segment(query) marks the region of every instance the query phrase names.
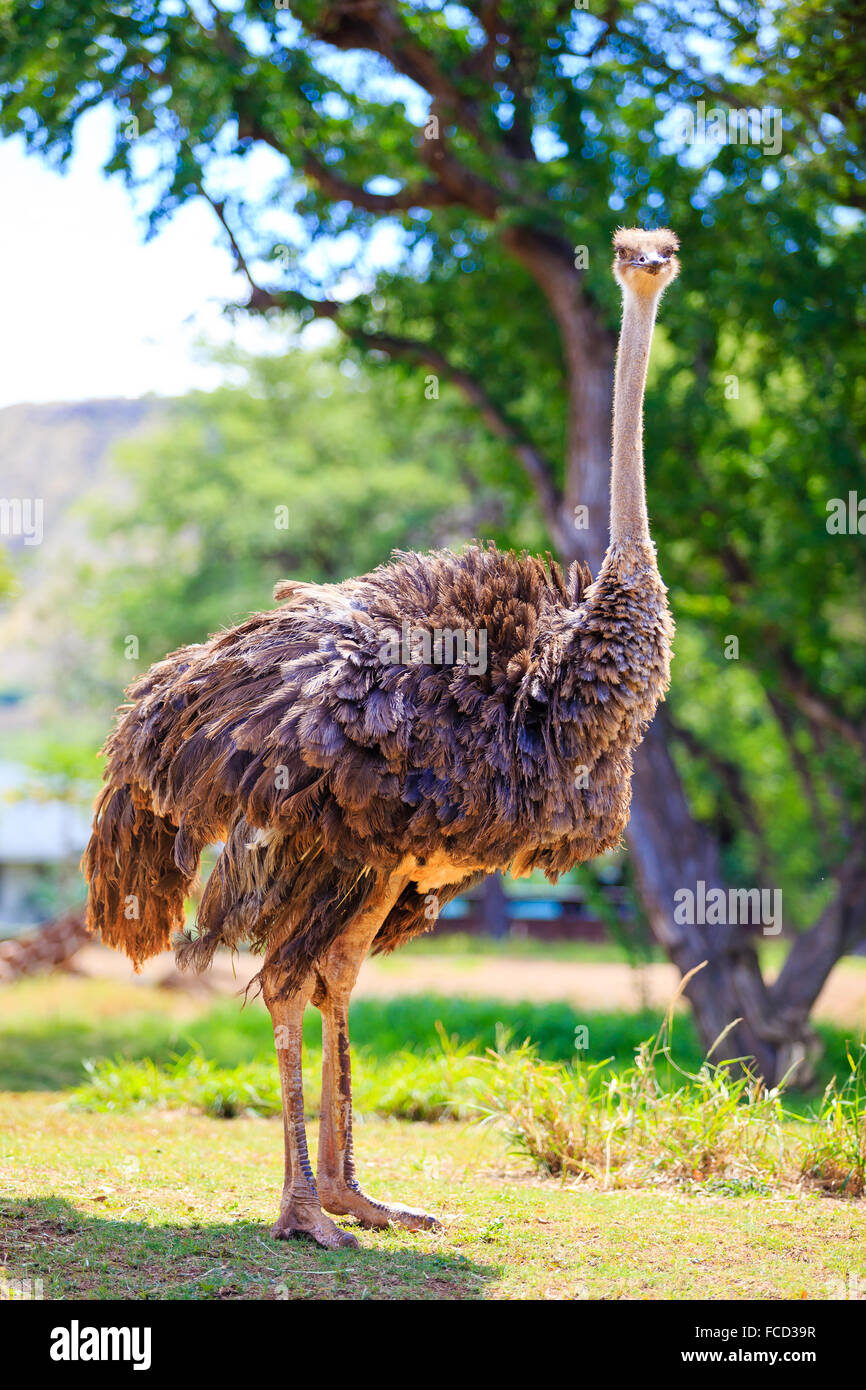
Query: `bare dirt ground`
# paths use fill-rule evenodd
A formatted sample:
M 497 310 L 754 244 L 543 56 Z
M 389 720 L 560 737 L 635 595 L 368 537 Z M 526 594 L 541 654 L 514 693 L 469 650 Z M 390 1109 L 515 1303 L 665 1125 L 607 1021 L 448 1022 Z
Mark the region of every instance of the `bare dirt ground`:
M 579 1009 L 631 1011 L 645 1006 L 659 1011 L 666 1006 L 677 988 L 679 973 L 669 964 L 652 964 L 636 968 L 620 962 L 587 962 L 507 956 L 424 955 L 411 952 L 383 959 L 371 958 L 362 966 L 355 997 L 388 997 L 428 993 L 462 997 L 492 997 L 511 1001 L 530 1000 L 537 1002 L 564 1000 Z M 149 961 L 136 978 L 128 961 L 114 951 L 95 945 L 86 947 L 74 957 L 74 968 L 82 974 L 193 992 L 231 995 L 243 989 L 259 969 L 260 959 L 243 952 L 233 961 L 227 953 L 218 956 L 209 972 L 200 978 L 176 972 L 168 955 Z M 866 968 L 858 963 L 845 962 L 834 970 L 818 1001 L 814 1015 L 860 1031 L 866 1026 Z

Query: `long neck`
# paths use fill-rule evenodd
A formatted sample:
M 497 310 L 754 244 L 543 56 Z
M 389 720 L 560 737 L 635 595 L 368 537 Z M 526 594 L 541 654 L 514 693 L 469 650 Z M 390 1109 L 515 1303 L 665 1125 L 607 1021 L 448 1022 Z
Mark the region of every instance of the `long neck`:
M 650 542 L 645 485 L 643 451 L 643 406 L 646 378 L 658 296 L 640 294 L 626 287 L 623 294 L 623 318 L 616 365 L 614 400 L 610 522 L 611 541 L 615 543 L 634 542 Z

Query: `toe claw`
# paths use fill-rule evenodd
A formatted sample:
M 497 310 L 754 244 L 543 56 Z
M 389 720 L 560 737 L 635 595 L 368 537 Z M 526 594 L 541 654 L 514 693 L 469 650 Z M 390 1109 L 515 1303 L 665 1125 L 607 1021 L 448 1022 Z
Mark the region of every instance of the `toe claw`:
M 422 1211 L 409 1208 L 396 1207 L 392 1209 L 392 1221 L 400 1224 L 411 1230 L 422 1230 L 437 1231 L 442 1230 L 442 1223 L 433 1215 Z
M 356 1187 L 340 1191 L 329 1190 L 322 1198 L 323 1207 L 335 1214 L 353 1216 L 361 1226 L 367 1229 L 381 1229 L 389 1225 L 398 1225 L 410 1231 L 440 1231 L 443 1224 L 434 1216 L 423 1211 L 401 1205 L 377 1201 L 368 1197 Z

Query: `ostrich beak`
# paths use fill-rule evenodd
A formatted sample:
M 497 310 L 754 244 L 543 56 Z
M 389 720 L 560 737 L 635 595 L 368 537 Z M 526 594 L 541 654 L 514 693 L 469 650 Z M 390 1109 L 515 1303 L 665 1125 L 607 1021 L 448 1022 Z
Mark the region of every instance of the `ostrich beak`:
M 634 268 L 653 275 L 658 274 L 661 269 L 669 264 L 670 258 L 654 252 L 642 253 L 631 260 L 630 265 Z

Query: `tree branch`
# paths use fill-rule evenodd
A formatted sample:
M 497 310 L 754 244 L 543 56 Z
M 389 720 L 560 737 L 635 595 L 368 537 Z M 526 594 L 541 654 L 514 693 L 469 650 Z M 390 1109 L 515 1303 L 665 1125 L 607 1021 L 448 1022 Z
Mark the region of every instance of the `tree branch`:
M 568 531 L 564 551 L 587 562 L 597 571 L 604 553 L 609 500 L 608 496 L 613 374 L 615 341 L 601 317 L 588 302 L 582 287 L 583 272 L 575 266 L 573 249 L 561 238 L 545 230 L 520 224 L 506 227 L 501 235 L 504 247 L 525 267 L 543 294 L 559 331 L 567 385 L 567 461 L 564 500 L 565 516 L 555 535 L 559 545 L 563 526 L 573 517 L 576 504 L 586 505 L 590 517 L 605 519 L 605 524 L 580 533 Z
M 370 332 L 339 322 L 339 314 L 347 307 L 334 300 L 313 300 L 297 291 L 270 291 L 257 283 L 226 216 L 225 203 L 210 196 L 199 181 L 198 187 L 201 195 L 211 206 L 226 234 L 237 268 L 244 274 L 251 292 L 245 308 L 258 312 L 274 309 L 284 310 L 302 306 L 318 317 L 334 319 L 345 336 L 366 349 L 383 352 L 389 356 L 411 357 L 431 367 L 433 372 L 450 380 L 478 412 L 492 434 L 508 446 L 536 490 L 546 522 L 553 535 L 558 538 L 561 530 L 561 497 L 555 483 L 552 465 L 534 445 L 526 439 L 473 376 L 450 362 L 440 350 L 423 341 Z
M 828 862 L 833 856 L 831 838 L 809 761 L 798 747 L 795 717 L 786 699 L 770 689 L 766 694 L 768 702 L 778 722 L 794 768 L 799 776 L 816 831 L 822 855 Z
M 336 201 L 348 201 L 355 206 L 372 213 L 384 214 L 416 207 L 448 206 L 459 200 L 438 181 L 427 180 L 419 184 L 408 185 L 392 194 L 374 194 L 341 178 L 314 155 L 307 155 L 304 162 L 304 173 L 317 183 L 325 194 Z
M 304 174 L 317 183 L 327 195 L 337 201 L 349 201 L 355 206 L 374 213 L 383 214 L 415 207 L 449 206 L 462 202 L 490 220 L 496 217 L 502 196 L 495 187 L 466 168 L 449 150 L 440 134 L 437 138 L 423 137 L 419 146 L 420 158 L 437 173 L 437 178 L 406 186 L 392 194 L 375 194 L 342 178 L 312 152 L 303 153 Z M 239 92 L 234 95 L 239 138 L 261 141 L 285 157 L 291 157 L 278 137 L 253 113 L 248 95 Z
M 817 724 L 836 733 L 854 746 L 862 753 L 866 744 L 866 734 L 833 707 L 831 702 L 809 685 L 803 672 L 789 648 L 785 645 L 778 644 L 775 649 L 788 684 L 788 690 L 798 709 L 811 724 Z
M 668 711 L 667 726 L 672 737 L 684 747 L 692 758 L 702 760 L 718 775 L 730 799 L 741 813 L 746 827 L 756 840 L 757 856 L 761 875 L 765 882 L 769 877 L 769 864 L 766 847 L 766 839 L 754 801 L 749 792 L 740 766 L 699 738 L 692 730 L 676 722 Z
M 462 94 L 424 46 L 385 0 L 332 0 L 321 5 L 317 17 L 312 19 L 306 14 L 294 15 L 313 36 L 342 50 L 363 49 L 378 53 L 388 61 L 396 71 L 403 73 L 450 111 L 461 116 L 463 124 L 477 135 L 481 134 L 473 104 Z
M 500 406 L 495 403 L 476 379 L 463 369 L 455 366 L 437 349 L 423 341 L 369 333 L 340 324 L 341 330 L 351 339 L 368 349 L 384 352 L 389 356 L 412 357 L 430 367 L 434 373 L 449 379 L 476 409 L 492 434 L 509 447 L 536 489 L 547 524 L 556 537 L 561 529 L 561 497 L 555 483 L 551 464 L 534 445 L 524 438 Z
M 496 220 L 503 199 L 501 193 L 491 184 L 465 167 L 453 154 L 441 134 L 441 121 L 438 136 L 422 138 L 419 147 L 420 157 L 434 172 L 440 185 L 447 189 L 453 202 L 463 203 L 487 219 Z M 436 107 L 435 102 L 432 109 L 435 115 Z
M 781 640 L 775 628 L 766 625 L 761 634 L 765 649 L 775 657 L 787 682 L 787 693 L 812 729 L 819 728 L 832 731 L 854 746 L 861 754 L 866 746 L 866 729 L 859 729 L 822 693 L 816 690 L 807 678 L 789 645 Z M 758 585 L 754 573 L 746 558 L 728 537 L 717 549 L 716 554 L 728 579 L 734 587 L 742 586 L 754 588 Z M 692 453 L 691 458 L 696 472 L 711 495 L 712 488 L 697 456 Z

